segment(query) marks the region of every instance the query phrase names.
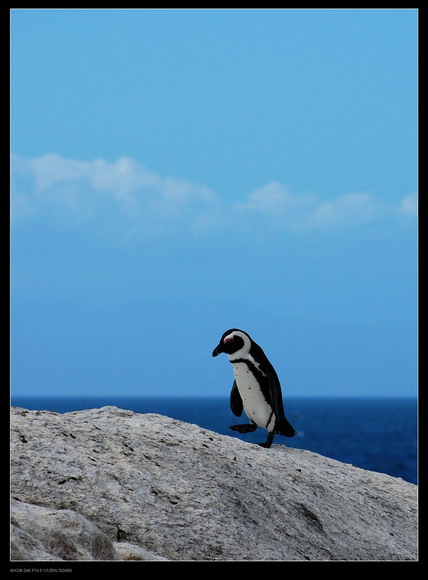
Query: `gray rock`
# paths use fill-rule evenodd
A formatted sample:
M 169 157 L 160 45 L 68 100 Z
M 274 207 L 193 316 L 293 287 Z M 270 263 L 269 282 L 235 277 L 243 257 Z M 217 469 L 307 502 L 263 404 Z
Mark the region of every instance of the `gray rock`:
M 114 549 L 111 540 L 98 528 L 81 515 L 71 510 L 61 510 L 48 508 L 21 502 L 11 498 L 11 559 L 35 561 L 40 560 L 103 560 L 122 559 Z
M 45 545 L 30 533 L 23 530 L 11 523 L 10 540 L 11 545 L 10 554 L 12 561 L 38 561 L 61 560 L 63 559 L 50 553 L 49 553 Z
M 135 561 L 149 561 L 153 560 L 164 561 L 168 561 L 168 559 L 158 555 L 154 554 L 145 548 L 128 542 L 115 542 L 113 545 L 116 550 L 124 560 Z
M 73 510 L 97 527 L 114 543 L 114 549 L 125 559 L 163 558 L 173 560 L 417 560 L 417 486 L 386 475 L 364 470 L 306 451 L 279 445 L 266 449 L 163 416 L 152 414 L 138 414 L 112 407 L 63 414 L 12 408 L 12 435 L 11 487 L 13 496 L 21 501 L 56 510 Z

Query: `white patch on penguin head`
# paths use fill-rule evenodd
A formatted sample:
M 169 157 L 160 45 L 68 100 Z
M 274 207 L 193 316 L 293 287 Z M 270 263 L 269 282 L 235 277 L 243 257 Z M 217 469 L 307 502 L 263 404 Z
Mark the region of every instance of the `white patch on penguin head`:
M 251 340 L 249 336 L 245 332 L 238 330 L 234 330 L 223 338 L 223 343 L 227 344 L 234 341 L 235 337 L 240 337 L 244 343 L 242 347 L 238 350 L 228 355 L 229 361 L 238 358 L 242 358 L 248 355 L 251 347 Z

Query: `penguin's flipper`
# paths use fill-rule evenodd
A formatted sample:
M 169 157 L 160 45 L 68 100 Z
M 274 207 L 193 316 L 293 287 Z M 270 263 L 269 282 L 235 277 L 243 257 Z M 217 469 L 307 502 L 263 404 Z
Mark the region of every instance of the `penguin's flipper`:
M 230 397 L 230 406 L 233 413 L 237 416 L 241 416 L 243 409 L 243 403 L 239 391 L 237 387 L 236 381 L 234 381 L 231 392 Z

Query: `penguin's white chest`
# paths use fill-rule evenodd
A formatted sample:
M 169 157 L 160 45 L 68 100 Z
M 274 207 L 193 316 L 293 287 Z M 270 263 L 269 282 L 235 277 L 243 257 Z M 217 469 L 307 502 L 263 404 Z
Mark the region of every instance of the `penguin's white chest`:
M 244 410 L 249 419 L 259 426 L 267 429 L 272 430 L 275 424 L 275 415 L 272 411 L 271 407 L 267 402 L 263 394 L 260 386 L 254 375 L 246 363 L 240 362 L 238 363 L 233 363 L 233 370 L 236 382 L 243 404 Z

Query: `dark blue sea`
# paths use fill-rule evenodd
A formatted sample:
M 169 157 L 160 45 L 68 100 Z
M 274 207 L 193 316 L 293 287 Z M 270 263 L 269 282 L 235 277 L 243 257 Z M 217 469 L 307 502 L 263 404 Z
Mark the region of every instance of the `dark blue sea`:
M 294 438 L 275 436 L 274 443 L 310 450 L 328 457 L 366 469 L 384 473 L 401 478 L 412 483 L 417 483 L 417 400 L 412 398 L 297 398 L 285 400 L 285 410 L 287 417 L 298 433 Z M 204 428 L 252 442 L 264 441 L 267 433 L 262 429 L 243 435 L 229 429 L 229 425 L 247 422 L 244 418 L 236 418 L 230 410 L 228 398 L 78 398 L 36 398 L 12 397 L 12 405 L 32 409 L 57 411 L 61 413 L 111 405 L 141 413 L 157 413 L 198 425 Z

